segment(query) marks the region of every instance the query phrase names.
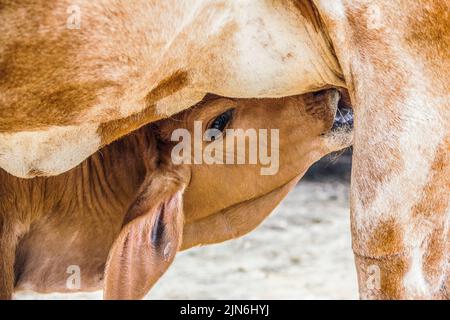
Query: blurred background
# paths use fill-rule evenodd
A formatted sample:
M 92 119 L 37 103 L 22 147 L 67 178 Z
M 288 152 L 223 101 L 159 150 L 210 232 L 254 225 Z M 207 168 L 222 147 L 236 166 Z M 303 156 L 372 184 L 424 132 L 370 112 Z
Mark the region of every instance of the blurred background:
M 351 241 L 349 211 L 349 191 L 351 164 L 351 149 L 342 153 L 329 155 L 311 167 L 299 184 L 262 225 L 249 234 L 241 238 L 220 244 L 196 248 L 179 253 L 169 270 L 148 295 L 149 299 L 358 299 L 356 274 L 351 247 Z M 40 295 L 24 292 L 16 295 L 15 299 L 102 299 L 102 292 L 69 294 L 52 294 Z

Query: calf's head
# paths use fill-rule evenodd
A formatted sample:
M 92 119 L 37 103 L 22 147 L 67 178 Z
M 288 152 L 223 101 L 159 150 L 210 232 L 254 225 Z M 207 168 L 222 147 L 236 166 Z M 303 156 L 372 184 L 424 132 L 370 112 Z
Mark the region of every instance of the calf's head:
M 309 167 L 322 156 L 350 145 L 352 138 L 352 123 L 351 114 L 345 103 L 345 97 L 335 89 L 279 99 L 232 99 L 209 96 L 201 103 L 171 119 L 161 121 L 151 126 L 155 139 L 146 159 L 147 175 L 134 201 L 125 217 L 125 223 L 109 254 L 105 277 L 105 298 L 138 298 L 143 297 L 171 263 L 177 251 L 197 245 L 220 242 L 240 236 L 252 230 L 267 216 L 295 185 Z

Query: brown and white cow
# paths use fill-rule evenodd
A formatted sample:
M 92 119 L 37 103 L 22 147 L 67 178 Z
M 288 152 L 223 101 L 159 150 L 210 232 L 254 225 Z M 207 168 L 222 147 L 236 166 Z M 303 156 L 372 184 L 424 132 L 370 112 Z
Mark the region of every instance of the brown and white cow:
M 208 92 L 235 97 L 278 97 L 307 92 L 330 86 L 347 86 L 355 111 L 355 145 L 351 203 L 353 239 L 362 297 L 379 298 L 448 297 L 449 223 L 449 164 L 450 129 L 449 90 L 450 4 L 445 0 L 404 1 L 359 0 L 209 1 L 124 1 L 114 0 L 92 1 L 80 0 L 77 7 L 67 0 L 33 2 L 0 2 L 0 114 L 0 167 L 17 176 L 26 177 L 57 174 L 72 168 L 104 145 L 148 122 L 168 116 L 197 102 Z
M 339 66 L 324 35 L 309 25 L 307 19 L 293 2 L 239 1 L 221 1 L 171 0 L 163 2 L 151 0 L 123 1 L 119 0 L 77 1 L 75 6 L 72 0 L 40 0 L 24 3 L 0 0 L 0 151 L 0 167 L 17 177 L 27 177 L 55 175 L 71 169 L 103 146 L 147 123 L 163 118 L 194 105 L 208 93 L 231 97 L 281 97 L 317 90 L 329 84 L 344 85 L 339 73 Z
M 229 99 L 210 96 L 200 104 L 170 119 L 146 126 L 101 150 L 77 167 L 57 177 L 21 179 L 0 170 L 0 224 L 7 233 L 3 233 L 0 243 L 10 247 L 0 246 L 3 266 L 0 270 L 0 297 L 10 297 L 14 286 L 19 290 L 27 289 L 42 292 L 68 292 L 66 270 L 71 266 L 78 266 L 82 280 L 79 290 L 97 290 L 101 288 L 105 274 L 105 298 L 142 298 L 172 262 L 177 251 L 201 244 L 217 243 L 240 236 L 255 229 L 296 184 L 311 164 L 326 154 L 350 145 L 352 138 L 352 121 L 341 116 L 346 111 L 344 100 L 336 90 L 331 89 L 323 92 L 277 99 Z M 202 149 L 213 157 L 214 162 L 193 163 L 197 158 L 194 152 L 183 156 L 192 163 L 177 163 L 178 132 L 183 129 L 193 136 L 199 126 L 200 137 L 208 137 L 199 147 L 196 141 L 182 141 L 194 150 Z M 270 165 L 261 158 L 255 163 L 250 162 L 252 150 L 259 151 L 270 145 L 269 153 L 278 162 L 276 170 L 268 174 L 264 170 Z M 238 149 L 239 141 L 244 141 L 248 150 Z M 226 159 L 231 154 L 235 160 L 231 163 Z

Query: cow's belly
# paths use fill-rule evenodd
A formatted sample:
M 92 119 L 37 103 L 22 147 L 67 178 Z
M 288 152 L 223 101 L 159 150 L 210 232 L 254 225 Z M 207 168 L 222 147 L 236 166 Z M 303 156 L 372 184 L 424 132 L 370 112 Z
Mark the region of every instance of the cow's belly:
M 12 175 L 23 178 L 30 178 L 38 176 L 48 176 L 57 175 L 67 171 L 76 166 L 99 149 L 100 145 L 100 139 L 97 133 L 97 124 L 84 124 L 79 126 L 55 127 L 39 131 L 8 133 L 0 133 L 0 167 Z

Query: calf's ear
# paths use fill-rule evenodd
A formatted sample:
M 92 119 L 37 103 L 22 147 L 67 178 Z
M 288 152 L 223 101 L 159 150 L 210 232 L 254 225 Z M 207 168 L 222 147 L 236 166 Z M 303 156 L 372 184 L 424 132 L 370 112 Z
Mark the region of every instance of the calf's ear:
M 131 206 L 126 215 L 124 225 L 119 235 L 113 244 L 109 254 L 105 270 L 104 299 L 142 299 L 169 267 L 181 245 L 184 222 L 182 196 L 184 189 L 185 183 L 172 174 L 157 172 L 147 177 L 141 188 L 138 196 Z

